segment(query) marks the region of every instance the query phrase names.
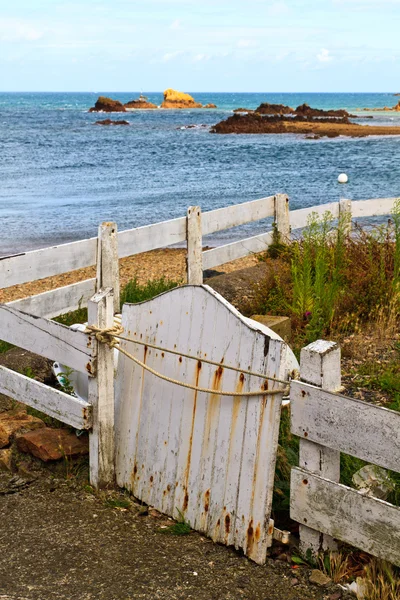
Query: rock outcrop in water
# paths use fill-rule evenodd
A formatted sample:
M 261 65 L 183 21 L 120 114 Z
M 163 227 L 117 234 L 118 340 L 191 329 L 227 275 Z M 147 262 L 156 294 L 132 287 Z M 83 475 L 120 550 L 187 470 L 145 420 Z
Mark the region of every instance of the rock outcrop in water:
M 168 89 L 164 91 L 164 99 L 161 108 L 168 109 L 175 109 L 198 108 L 202 108 L 202 104 L 195 101 L 193 97 L 186 93 L 180 92 L 172 89 Z
M 241 134 L 304 134 L 316 139 L 323 136 L 334 137 L 340 136 L 363 137 L 371 135 L 400 135 L 400 127 L 382 127 L 362 125 L 351 123 L 348 117 L 308 117 L 299 115 L 287 116 L 282 115 L 266 116 L 256 113 L 245 114 L 237 113 L 225 120 L 217 124 L 211 129 L 211 133 L 228 134 L 232 133 Z
M 325 110 L 312 108 L 308 104 L 304 103 L 304 104 L 297 107 L 294 112 L 297 116 L 310 117 L 324 117 L 347 118 L 351 117 L 356 118 L 354 115 L 350 115 L 347 111 L 343 109 L 335 110 Z
M 124 120 L 117 120 L 115 121 L 110 119 L 106 119 L 104 120 L 100 120 L 95 122 L 95 125 L 109 126 L 110 125 L 116 126 L 119 125 L 130 125 L 130 123 L 128 121 Z
M 396 105 L 392 107 L 388 107 L 386 106 L 382 108 L 364 108 L 360 110 L 366 111 L 381 112 L 379 111 L 392 112 L 400 112 L 400 100 Z M 397 95 L 399 94 L 394 94 Z
M 124 105 L 120 101 L 109 98 L 108 97 L 100 96 L 96 102 L 94 107 L 89 108 L 89 112 L 126 112 Z
M 256 113 L 268 115 L 277 115 L 294 114 L 293 108 L 280 104 L 261 103 L 259 107 L 255 109 Z
M 203 108 L 208 109 L 216 109 L 217 107 L 218 106 L 213 103 L 209 103 L 205 105 L 204 104 Z
M 150 102 L 149 102 L 147 97 L 141 94 L 138 99 L 133 100 L 128 102 L 123 105 L 127 109 L 156 109 L 159 107 L 158 106 Z

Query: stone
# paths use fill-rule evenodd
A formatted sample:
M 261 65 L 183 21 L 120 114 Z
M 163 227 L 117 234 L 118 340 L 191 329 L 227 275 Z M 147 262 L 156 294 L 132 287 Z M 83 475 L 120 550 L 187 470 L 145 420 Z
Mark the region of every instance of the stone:
M 22 452 L 30 453 L 44 462 L 58 460 L 64 457 L 71 457 L 89 454 L 89 445 L 87 436 L 82 436 L 78 437 L 73 433 L 66 429 L 54 429 L 46 427 L 47 428 L 29 432 L 17 438 L 17 447 Z
M 98 100 L 96 101 L 95 106 L 90 108 L 88 112 L 126 112 L 126 108 L 124 106 L 120 101 L 111 99 L 107 97 L 99 96 Z
M 164 90 L 164 99 L 161 105 L 161 108 L 168 109 L 174 109 L 197 108 L 202 108 L 202 104 L 195 101 L 193 97 L 188 94 L 171 89 Z
M 217 107 L 218 106 L 212 103 L 205 104 L 203 108 L 208 109 L 216 109 Z
M 325 586 L 329 584 L 332 580 L 325 574 L 322 571 L 315 569 L 314 570 L 313 569 L 309 578 L 310 583 L 321 586 Z
M 6 412 L 0 414 L 0 448 L 4 448 L 10 444 L 14 435 L 20 432 L 44 428 L 45 426 L 44 422 L 38 418 L 27 414 L 26 411 L 21 410 L 17 412 Z
M 0 450 L 0 470 L 5 471 L 12 471 L 12 452 L 10 448 L 6 448 L 8 449 L 4 449 Z
M 296 586 L 300 583 L 299 579 L 295 578 L 291 578 L 290 582 L 291 586 Z
M 147 97 L 142 95 L 140 95 L 138 99 L 133 100 L 126 103 L 124 105 L 126 109 L 156 109 L 159 107 L 158 106 L 148 101 Z
M 289 317 L 282 316 L 264 315 L 254 315 L 250 318 L 264 325 L 269 328 L 282 338 L 285 342 L 289 343 L 291 339 L 291 322 Z
M 101 125 L 105 126 L 112 125 L 130 125 L 130 123 L 128 121 L 124 120 L 119 120 L 115 121 L 110 119 L 106 119 L 104 120 L 100 120 L 95 122 L 96 125 Z

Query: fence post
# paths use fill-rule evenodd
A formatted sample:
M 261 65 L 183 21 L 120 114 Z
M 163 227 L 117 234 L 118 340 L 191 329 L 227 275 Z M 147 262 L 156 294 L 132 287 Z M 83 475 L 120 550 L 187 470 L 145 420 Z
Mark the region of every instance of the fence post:
M 337 392 L 341 386 L 340 346 L 335 342 L 318 340 L 301 349 L 300 366 L 300 377 L 302 381 L 332 392 Z M 311 472 L 336 482 L 340 481 L 340 452 L 320 445 L 305 439 L 300 438 L 300 447 L 299 466 Z M 304 555 L 309 548 L 315 554 L 324 550 L 334 550 L 338 548 L 332 537 L 314 530 L 304 525 L 300 525 L 300 549 Z
M 113 484 L 115 471 L 114 462 L 114 351 L 105 344 L 97 342 L 97 352 L 96 371 L 93 377 L 89 377 L 88 401 L 93 406 L 93 425 L 89 437 L 90 482 L 93 487 L 98 488 Z M 88 303 L 88 325 L 94 325 L 102 329 L 112 327 L 114 318 L 113 292 L 112 288 L 106 288 L 93 296 Z
M 340 199 L 339 204 L 339 218 L 343 226 L 343 231 L 346 236 L 350 235 L 351 231 L 352 206 L 352 201 L 348 199 Z
M 276 194 L 274 204 L 274 221 L 276 225 L 276 229 L 280 235 L 280 240 L 283 244 L 290 240 L 290 235 L 291 231 L 289 213 L 289 198 L 287 194 Z
M 118 247 L 118 233 L 117 224 L 113 222 L 104 222 L 99 225 L 98 232 L 97 270 L 96 292 L 106 288 L 112 288 L 114 297 L 114 314 L 120 312 L 120 295 L 119 272 Z
M 204 282 L 203 281 L 202 241 L 201 210 L 200 206 L 190 206 L 187 211 L 187 284 L 200 285 Z

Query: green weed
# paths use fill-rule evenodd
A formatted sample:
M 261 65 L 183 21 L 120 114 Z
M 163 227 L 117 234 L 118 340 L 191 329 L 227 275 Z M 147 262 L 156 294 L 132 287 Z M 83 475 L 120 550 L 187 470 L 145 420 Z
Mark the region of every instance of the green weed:
M 164 292 L 177 287 L 179 283 L 162 277 L 158 279 L 151 280 L 144 284 L 140 284 L 136 277 L 125 285 L 121 292 L 121 306 L 126 303 L 139 303 L 150 299 Z
M 178 518 L 176 522 L 169 526 L 165 528 L 159 530 L 160 533 L 170 535 L 186 535 L 190 534 L 191 530 L 190 523 L 186 521 L 184 516 L 182 512 L 177 508 Z

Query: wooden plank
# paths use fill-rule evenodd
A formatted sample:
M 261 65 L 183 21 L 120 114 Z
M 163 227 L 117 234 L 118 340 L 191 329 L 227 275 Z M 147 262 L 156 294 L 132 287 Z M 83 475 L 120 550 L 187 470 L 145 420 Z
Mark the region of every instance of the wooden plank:
M 8 257 L 0 258 L 0 288 L 5 288 L 16 285 L 79 269 L 96 264 L 97 244 L 97 238 L 92 238 L 84 240 L 66 244 L 46 248 Z
M 203 252 L 203 269 L 205 270 L 231 261 L 240 258 L 247 256 L 251 254 L 265 252 L 272 241 L 272 231 L 225 245 Z
M 223 208 L 205 212 L 202 215 L 202 225 L 203 235 L 207 235 L 219 231 L 227 229 L 243 224 L 274 216 L 274 196 L 268 197 L 234 205 Z
M 52 321 L 24 313 L 6 305 L 0 305 L 0 339 L 40 355 L 58 362 L 83 373 L 93 375 L 95 371 L 95 349 L 92 337 L 80 331 L 74 331 L 70 328 Z
M 192 206 L 188 208 L 187 215 L 187 284 L 200 285 L 203 283 L 202 247 L 202 229 L 201 210 L 199 206 Z
M 400 413 L 355 399 L 327 392 L 306 384 L 292 380 L 291 391 L 291 430 L 294 434 L 320 444 L 394 471 L 399 471 L 400 443 Z
M 301 349 L 300 368 L 300 375 L 302 380 L 325 389 L 335 391 L 341 387 L 341 363 L 340 348 L 337 343 L 323 340 L 318 340 Z M 313 442 L 305 438 L 300 439 L 299 457 L 299 466 L 334 481 L 340 481 L 340 452 Z M 315 554 L 327 550 L 336 550 L 336 543 L 331 537 L 302 524 L 300 524 L 300 549 L 304 554 L 310 549 Z
M 78 309 L 86 306 L 89 299 L 95 292 L 95 287 L 96 279 L 92 279 L 86 280 L 73 284 L 7 303 L 6 305 L 29 314 L 46 318 L 52 318 Z
M 105 344 L 96 341 L 97 351 L 97 370 L 96 377 L 89 379 L 88 398 L 93 408 L 92 427 L 89 438 L 90 470 L 90 482 L 95 488 L 104 487 L 114 483 L 115 476 L 114 451 L 115 444 L 114 439 L 114 349 Z M 114 321 L 113 292 L 110 287 L 95 294 L 89 302 L 88 307 L 88 323 L 102 329 L 113 327 Z
M 69 395 L 63 392 L 47 386 L 35 380 L 1 366 L 0 367 L 0 393 L 19 401 L 79 430 L 84 429 L 89 429 L 91 426 L 91 406 L 87 402 Z
M 333 216 L 333 218 L 338 218 L 339 214 L 339 203 L 329 203 L 321 205 L 290 211 L 290 216 L 289 214 L 291 228 L 292 230 L 299 229 L 306 227 L 308 222 L 309 216 L 313 213 L 317 213 L 320 217 L 328 210 Z
M 118 231 L 117 224 L 113 222 L 104 222 L 99 226 L 98 233 L 97 275 L 96 292 L 110 287 L 113 291 L 114 314 L 119 313 L 120 309 L 120 288 L 119 273 L 118 250 Z
M 301 523 L 330 535 L 336 539 L 346 542 L 366 552 L 400 566 L 400 508 L 379 499 L 367 496 L 353 489 L 321 477 L 314 475 L 303 469 L 293 469 L 291 476 L 291 517 Z
M 177 243 L 186 241 L 186 217 L 179 218 L 120 232 L 119 231 L 118 238 L 119 257 L 125 257 L 171 245 Z
M 290 241 L 290 233 L 289 204 L 289 197 L 285 194 L 277 194 L 275 197 L 274 217 L 274 221 L 276 225 L 277 230 L 280 235 L 280 239 L 281 243 L 286 243 Z
M 394 202 L 398 199 L 396 198 L 382 198 L 380 199 L 373 199 L 354 201 L 352 203 L 352 218 L 386 215 L 392 214 Z

